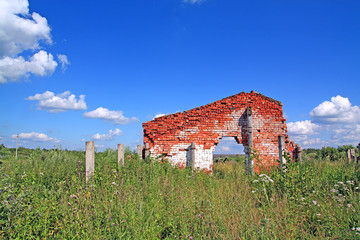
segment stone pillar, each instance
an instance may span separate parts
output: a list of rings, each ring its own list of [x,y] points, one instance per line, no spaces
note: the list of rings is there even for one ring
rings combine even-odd
[[[254,175],[254,163],[252,154],[253,144],[253,139],[252,120],[252,109],[250,105],[248,108],[247,106],[247,126],[248,142],[248,146],[246,146],[246,152],[245,150],[246,155],[245,162],[245,174],[247,175],[249,174]]]
[[[142,158],[142,145],[137,145],[137,155],[138,155],[141,160]]]
[[[147,159],[149,157],[150,153],[150,148],[149,143],[145,143],[145,159]]]
[[[192,142],[190,147],[191,155],[190,162],[189,164],[192,169],[195,170],[196,152],[196,147],[194,142]]]
[[[280,165],[280,169],[284,167],[285,167],[286,163],[286,160],[284,156],[285,150],[285,140],[284,136],[278,136],[279,155]]]
[[[118,144],[118,164],[122,166],[124,166],[124,152],[125,154],[124,144]]]
[[[90,141],[86,142],[86,151],[85,155],[86,171],[86,182],[88,182],[89,181],[92,176],[93,178],[94,172],[95,152],[95,146],[94,141]]]
[[[296,144],[295,149],[295,151],[296,161],[302,163],[302,149],[300,145],[298,144]]]

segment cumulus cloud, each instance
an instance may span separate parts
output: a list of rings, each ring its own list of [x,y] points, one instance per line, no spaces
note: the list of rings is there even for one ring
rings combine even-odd
[[[229,152],[230,151],[230,147],[228,146],[223,146],[222,145],[221,150],[225,152]]]
[[[107,134],[103,134],[101,135],[98,133],[92,136],[93,141],[94,140],[109,141],[110,141],[114,139],[115,137],[123,134],[123,131],[117,128],[118,129],[113,130],[109,130],[109,133]]]
[[[31,74],[42,76],[48,75],[53,73],[57,66],[57,62],[53,60],[53,55],[42,50],[30,57],[28,61],[21,56],[14,58],[6,56],[0,60],[0,83],[12,82],[17,81],[22,77],[27,77]]]
[[[57,95],[56,96],[53,92],[47,91],[41,94],[35,94],[34,96],[30,96],[25,100],[38,101],[37,108],[39,110],[45,110],[51,113],[55,113],[62,112],[69,110],[86,110],[87,108],[85,101],[85,95],[80,95],[78,100],[77,98],[76,100],[76,96],[69,91],[66,91]]]
[[[360,122],[360,108],[357,106],[352,106],[348,98],[343,97],[339,95],[335,97],[331,97],[331,101],[325,101],[318,106],[313,109],[310,113],[310,117],[312,118],[314,122],[325,124],[330,124],[349,123]]]
[[[310,135],[316,134],[320,127],[320,126],[317,125],[313,123],[309,120],[304,120],[306,121],[289,122],[287,125],[288,129],[288,131],[290,134],[301,135],[305,134]]]
[[[0,0],[0,57],[9,56],[13,56],[18,54],[25,50],[35,50],[40,48],[39,41],[43,40],[48,43],[52,43],[50,32],[51,30],[45,18],[34,12],[30,15],[29,10],[29,5],[28,0]]]
[[[324,101],[312,110],[310,113],[311,120],[301,121],[287,124],[288,128],[289,134],[294,141],[301,144],[304,147],[319,148],[325,146],[333,146],[346,145],[350,144],[355,145],[360,141],[360,107],[352,105],[348,98],[337,95],[338,96],[332,97],[330,101]]]
[[[67,67],[67,65],[70,65],[70,63],[67,56],[62,54],[58,54],[57,56],[59,61],[61,65],[62,70],[65,71]]]
[[[123,116],[123,112],[121,111],[110,111],[109,109],[101,107],[100,107],[93,111],[83,113],[83,117],[87,118],[100,119],[106,121],[112,122],[115,124],[127,124],[132,123],[137,121],[139,120],[135,117],[130,118]]]
[[[32,141],[35,142],[53,142],[57,143],[61,141],[55,138],[49,137],[46,134],[34,132],[30,132],[32,133],[21,133],[18,135],[19,137],[19,139]],[[17,135],[12,135],[11,138],[15,139],[17,138]]]
[[[58,64],[54,59],[53,55],[41,49],[41,43],[52,44],[51,33],[50,35],[51,29],[46,19],[35,12],[31,13],[29,11],[29,4],[28,0],[0,0],[0,83],[14,82],[30,76],[31,74],[39,76],[43,76],[52,74],[56,68]],[[63,56],[59,58],[60,63],[64,66],[69,63],[66,58],[66,62]],[[20,54],[24,55],[28,50],[37,52],[32,55],[27,56],[29,57],[20,56]]]

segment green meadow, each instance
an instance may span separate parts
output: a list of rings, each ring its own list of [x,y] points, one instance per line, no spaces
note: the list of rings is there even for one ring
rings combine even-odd
[[[271,169],[252,176],[245,176],[243,162],[241,158],[214,165],[213,175],[174,167],[164,160],[149,159],[145,162],[127,147],[125,155],[125,167],[119,167],[117,163],[117,151],[109,149],[103,152],[95,152],[95,175],[88,185],[85,181],[85,153],[80,151],[27,149],[20,148],[16,160],[14,150],[1,147],[0,153],[2,157],[0,167],[0,239],[7,239],[360,239],[360,171],[359,164],[349,163],[339,150],[337,154],[327,150],[304,152],[304,164],[288,163],[285,170]]]

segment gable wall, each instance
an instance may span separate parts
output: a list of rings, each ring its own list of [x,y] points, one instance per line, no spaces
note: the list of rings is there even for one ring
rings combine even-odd
[[[247,124],[246,107],[252,106],[253,132],[253,144],[256,152],[262,160],[261,164],[267,166],[276,165],[279,156],[278,143],[278,135],[285,136],[286,148],[290,154],[294,149],[293,142],[290,142],[287,133],[286,125],[282,110],[282,103],[255,92],[247,93],[240,93],[206,105],[183,112],[160,117],[143,124],[144,132],[144,144],[149,143],[151,157],[164,156],[169,159],[169,161],[182,167],[186,166],[190,158],[190,145],[192,141],[196,144],[195,159],[195,168],[212,170],[212,154],[221,137],[234,137],[239,144],[243,144],[246,150],[247,142]],[[257,163],[255,159],[255,167]]]

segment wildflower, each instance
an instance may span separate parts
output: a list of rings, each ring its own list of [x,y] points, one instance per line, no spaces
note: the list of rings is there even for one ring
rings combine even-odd
[[[81,163],[81,161],[78,161],[78,163]]]
[[[314,205],[317,205],[317,201],[313,200],[315,201],[312,201]]]
[[[260,181],[256,179],[256,180],[253,181],[253,183],[259,182]]]
[[[344,185],[344,183],[342,182],[336,182],[339,184]]]
[[[338,192],[338,190],[334,189],[329,190],[334,193]]]
[[[346,181],[347,184],[354,185],[354,181]]]
[[[347,207],[350,208],[351,206],[351,204],[347,204]]]
[[[355,187],[355,190],[358,190],[359,188],[360,187]]]
[[[71,198],[76,198],[76,194],[75,196],[74,194],[69,197]]]
[[[263,179],[260,179],[265,182],[274,182],[268,175],[264,174],[260,174],[259,177]]]
[[[45,174],[41,172],[39,174],[43,176]]]
[[[315,215],[320,216],[322,215],[319,213]]]
[[[118,185],[114,182],[110,183],[115,186],[116,186]]]
[[[198,217],[201,218],[201,214],[199,214]]]
[[[68,204],[70,207],[72,205],[69,201]]]

